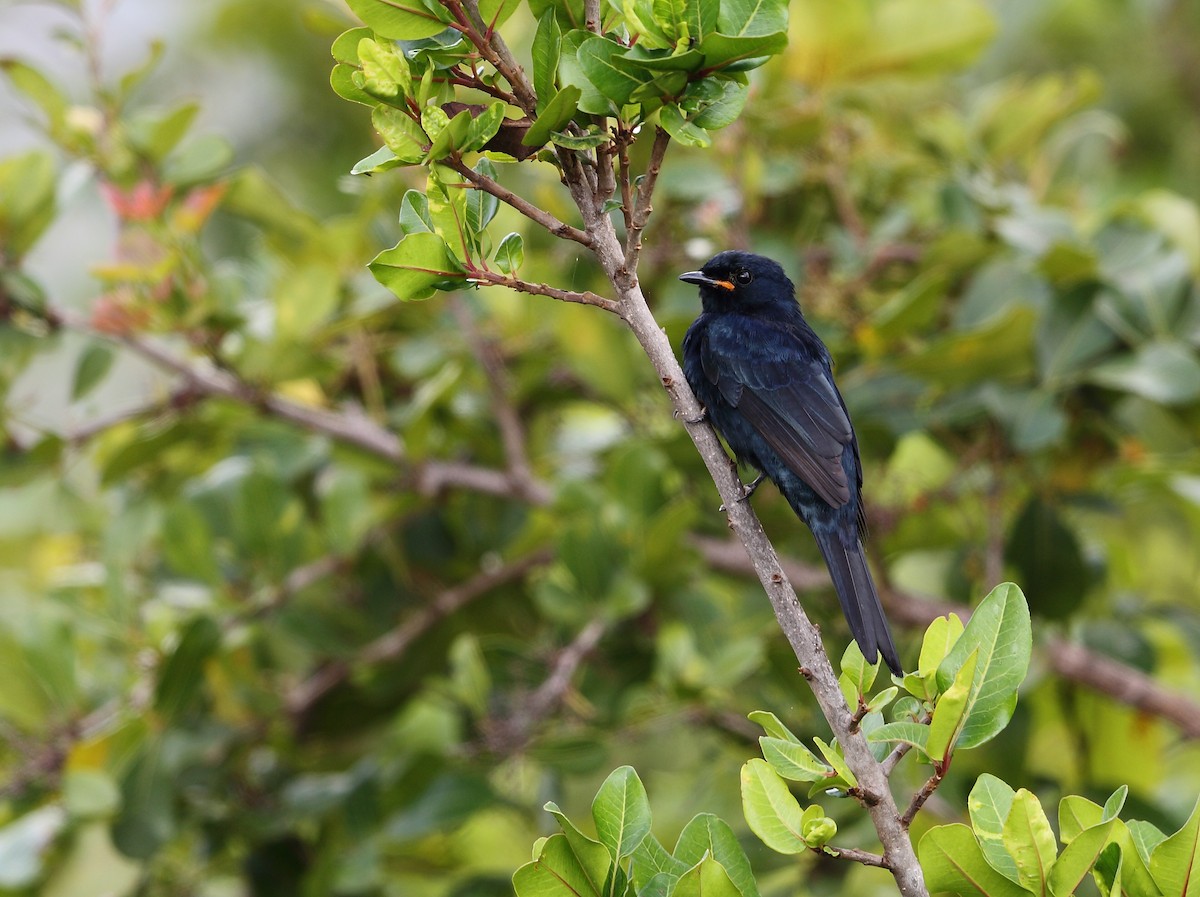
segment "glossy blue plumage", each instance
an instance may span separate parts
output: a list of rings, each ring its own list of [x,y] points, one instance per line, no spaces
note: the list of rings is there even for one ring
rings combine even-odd
[[[850,628],[865,657],[873,663],[880,653],[893,672],[902,673],[896,649],[868,568],[863,547],[862,475],[857,441],[844,404],[834,382],[829,352],[802,316],[791,282],[777,263],[750,253],[731,251],[718,254],[699,271],[682,275],[680,279],[699,285],[703,311],[689,329],[683,345],[684,376],[738,460],[761,471],[776,484],[797,515],[811,528],[828,567]]]

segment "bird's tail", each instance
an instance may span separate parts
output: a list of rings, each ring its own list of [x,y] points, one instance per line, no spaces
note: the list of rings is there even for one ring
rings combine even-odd
[[[867,661],[874,664],[881,653],[890,671],[898,675],[903,675],[896,647],[869,570],[861,541],[856,534],[847,536],[834,531],[814,534],[827,565],[842,608],[853,635]]]

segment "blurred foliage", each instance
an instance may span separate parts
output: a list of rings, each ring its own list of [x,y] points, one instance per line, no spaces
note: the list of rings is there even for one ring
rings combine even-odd
[[[406,188],[424,188],[423,174],[347,174],[372,147],[369,116],[330,91],[328,46],[355,21],[338,4],[226,2],[190,40],[228,67],[241,56],[270,67],[276,92],[259,94],[264,128],[232,143],[204,131],[193,101],[171,104],[155,65],[77,85],[34,50],[1,64],[44,137],[41,147],[0,161],[0,647],[0,893],[59,895],[506,894],[534,839],[551,831],[547,799],[577,819],[611,768],[634,764],[655,796],[656,835],[671,844],[698,810],[740,819],[739,771],[758,733],[744,714],[767,706],[804,738],[824,730],[756,584],[712,569],[693,537],[726,535],[706,474],[631,337],[596,310],[490,289],[399,306],[363,265],[402,235],[396,220]],[[1054,633],[1121,661],[1186,695],[1200,690],[1200,234],[1195,5],[1176,3],[983,3],[972,0],[792,0],[787,52],[749,74],[746,110],[704,149],[672,146],[660,179],[639,278],[674,341],[696,313],[695,293],[674,276],[717,248],[746,245],[782,260],[801,284],[801,300],[832,351],[862,446],[875,562],[883,580],[906,591],[968,603],[1009,575],[1025,585],[1033,616],[1034,666],[1007,730],[956,763],[914,828],[961,820],[985,771],[1051,806],[1069,790],[1102,802],[1126,783],[1128,813],[1167,833],[1183,828],[1200,789],[1200,753],[1168,725],[1057,677],[1035,648]],[[778,858],[738,828],[762,893],[868,893],[892,887],[885,873],[817,857]],[[521,235],[522,276],[578,291],[606,286],[587,259],[499,207],[492,229]],[[63,227],[86,202],[104,203],[108,254],[87,296],[45,295],[46,271],[79,264]],[[505,471],[498,410],[515,410],[544,503],[528,490],[437,487],[438,463]],[[269,398],[372,420],[400,437],[392,455],[281,419]],[[239,384],[225,398],[133,365],[127,339],[146,341]],[[533,160],[505,168],[505,183],[564,220],[573,220],[552,168]],[[594,623],[604,629],[594,653],[547,712],[529,711],[570,644]],[[812,561],[817,554],[783,502],[767,488],[754,501],[781,550]],[[83,28],[67,2],[53,26],[86,58],[103,34],[102,18]],[[804,596],[831,649],[847,640],[830,594]],[[848,844],[870,841],[859,814],[831,799],[823,808]],[[504,26],[525,59],[539,20],[522,5]],[[896,778],[911,791],[928,771],[906,760]],[[910,665],[917,633],[899,634]]]

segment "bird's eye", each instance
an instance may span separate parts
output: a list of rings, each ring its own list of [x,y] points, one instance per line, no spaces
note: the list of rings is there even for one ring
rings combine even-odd
[[[752,272],[746,269],[741,269],[735,273],[735,279],[738,284],[744,286],[750,284],[754,278]]]

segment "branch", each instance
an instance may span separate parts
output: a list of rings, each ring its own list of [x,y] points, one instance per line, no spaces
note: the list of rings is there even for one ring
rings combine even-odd
[[[554,236],[572,240],[586,247],[591,247],[592,239],[586,232],[565,223],[506,188],[493,179],[475,171],[465,164],[459,155],[447,160],[448,166],[468,180],[474,187],[490,194],[541,226]]]
[[[890,869],[886,860],[883,856],[854,848],[843,848],[830,845],[826,845],[823,850],[815,848],[815,852],[833,856],[837,858],[860,863],[864,865],[877,867],[885,869]]]
[[[535,283],[483,269],[475,269],[469,277],[474,281],[491,285],[505,286],[517,291],[535,295],[541,295],[567,302],[591,305],[620,316],[622,312],[620,304],[590,291],[580,292],[564,290],[541,283]]]
[[[492,23],[485,23],[481,16],[477,0],[443,0],[443,5],[448,8],[464,28],[467,36],[487,61],[493,65],[510,84],[521,108],[532,119],[536,118],[537,96],[523,70],[502,38],[492,27]]]
[[[73,446],[79,446],[121,424],[142,418],[155,416],[172,410],[182,410],[201,398],[203,394],[197,393],[189,384],[172,391],[164,398],[121,410],[106,416],[98,417],[63,435],[62,439]]]
[[[638,188],[630,218],[631,223],[626,240],[624,266],[631,276],[635,274],[642,245],[642,233],[652,210],[651,199],[670,139],[668,132],[658,126],[655,136],[647,169]]]
[[[545,681],[534,691],[517,711],[498,721],[486,739],[489,750],[501,754],[513,754],[527,743],[535,726],[552,713],[563,700],[580,665],[592,652],[609,626],[603,619],[594,619],[585,626],[559,655]]]
[[[494,343],[484,339],[478,328],[472,311],[460,297],[455,297],[450,304],[467,342],[487,379],[492,398],[493,410],[501,436],[509,475],[523,490],[527,491],[537,486],[526,448],[526,433],[512,398],[512,385],[501,354]]]
[[[932,795],[941,782],[945,773],[945,769],[935,764],[935,771],[920,789],[915,793],[909,806],[901,819],[902,825],[907,829],[924,804]]]
[[[414,642],[439,622],[471,602],[499,587],[521,579],[532,570],[549,562],[553,556],[547,548],[494,570],[485,571],[464,583],[442,592],[429,604],[400,625],[364,646],[352,661],[336,661],[327,665],[290,690],[283,700],[292,718],[301,718],[328,692],[348,679],[354,666],[398,661]]]

